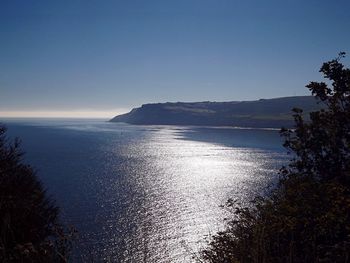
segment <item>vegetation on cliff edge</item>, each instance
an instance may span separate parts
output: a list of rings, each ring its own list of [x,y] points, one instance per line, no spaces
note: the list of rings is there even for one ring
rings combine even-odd
[[[326,78],[326,82],[312,82],[306,86],[319,101],[325,105],[324,109],[310,113],[310,121],[304,121],[301,109],[294,109],[294,115],[295,125],[294,129],[282,129],[281,133],[285,140],[284,146],[292,153],[293,158],[288,166],[280,168],[278,187],[268,196],[255,198],[251,207],[236,207],[235,202],[230,201],[229,205],[234,208],[234,217],[228,224],[227,229],[215,235],[207,248],[201,252],[201,260],[205,262],[218,263],[240,262],[245,263],[256,262],[350,262],[350,69],[344,67],[340,60],[344,57],[346,53],[340,53],[339,57],[323,64],[320,71]]]
[[[33,168],[22,161],[23,154],[20,149],[18,139],[11,143],[6,136],[6,129],[0,125],[0,262],[67,262],[72,231],[69,235],[58,222],[59,210],[52,199],[48,196],[41,183],[38,179]]]

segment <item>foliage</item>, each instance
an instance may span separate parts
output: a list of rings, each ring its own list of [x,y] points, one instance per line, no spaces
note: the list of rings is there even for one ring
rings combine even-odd
[[[18,139],[11,144],[6,137],[6,129],[0,126],[0,262],[66,262],[68,249],[70,245],[70,241],[69,237],[58,223],[58,217],[59,211],[53,200],[48,197],[42,185],[38,179],[32,167],[23,163],[22,158],[23,154],[20,149]]]
[[[304,121],[301,109],[294,109],[295,129],[282,129],[281,133],[285,138],[284,145],[294,156],[289,165],[280,169],[280,180],[276,189],[267,197],[257,198],[249,208],[236,207],[234,219],[230,221],[226,230],[214,236],[208,247],[201,254],[203,261],[208,262],[305,262],[350,262],[350,70],[339,61],[346,53],[340,53],[339,57],[324,64],[319,71],[324,74],[328,83],[322,82],[312,82],[306,86],[320,102],[325,104],[325,108],[315,112],[310,113],[310,121]]]

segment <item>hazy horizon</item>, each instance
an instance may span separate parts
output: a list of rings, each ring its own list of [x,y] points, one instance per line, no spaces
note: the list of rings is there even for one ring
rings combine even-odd
[[[0,111],[0,118],[99,118],[104,119],[111,118],[117,115],[125,113],[129,111],[128,109],[104,110],[87,110],[81,109],[83,110],[67,110],[63,111],[57,110],[37,110],[27,111],[23,110],[13,111]]]

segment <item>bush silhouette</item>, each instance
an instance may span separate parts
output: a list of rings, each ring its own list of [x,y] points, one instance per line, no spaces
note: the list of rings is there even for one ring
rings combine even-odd
[[[59,210],[52,199],[48,197],[42,185],[36,176],[32,167],[23,163],[22,158],[23,154],[19,147],[19,141],[15,140],[12,144],[6,137],[6,129],[0,125],[0,262],[65,262],[67,258],[67,254],[70,242],[62,228],[58,223],[58,216]]]
[[[295,129],[282,129],[281,133],[285,138],[284,146],[294,155],[288,166],[281,168],[278,186],[269,196],[256,198],[251,207],[236,207],[235,203],[230,200],[229,205],[234,207],[234,219],[229,222],[226,230],[215,235],[207,248],[202,251],[201,256],[202,260],[206,262],[316,262],[350,262],[350,71],[340,61],[346,53],[340,53],[339,57],[323,64],[320,71],[327,80],[328,84],[324,82],[312,82],[306,86],[325,108],[310,114],[310,121],[304,121],[302,109],[293,109],[295,122]]]

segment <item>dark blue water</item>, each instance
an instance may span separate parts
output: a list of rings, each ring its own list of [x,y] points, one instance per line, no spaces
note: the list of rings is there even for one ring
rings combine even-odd
[[[22,138],[26,161],[37,168],[38,175],[61,208],[63,221],[76,227],[79,232],[79,239],[76,245],[74,261],[86,261],[92,259],[98,262],[191,262],[192,257],[205,243],[205,238],[224,227],[224,217],[229,216],[228,211],[219,207],[229,198],[234,198],[247,203],[254,195],[263,193],[275,178],[279,167],[287,160],[277,131],[244,129],[165,126],[135,126],[123,124],[109,123],[102,120],[2,120],[7,124],[9,136]]]

